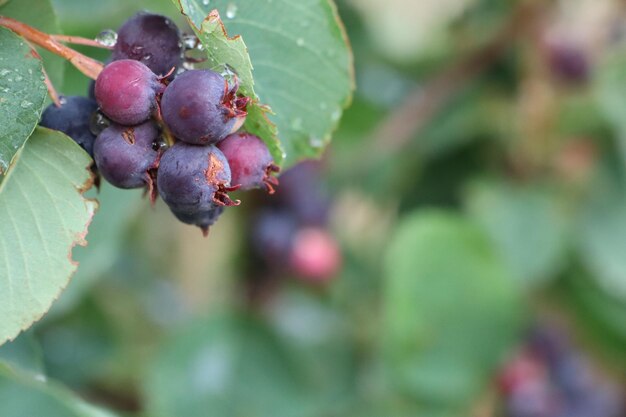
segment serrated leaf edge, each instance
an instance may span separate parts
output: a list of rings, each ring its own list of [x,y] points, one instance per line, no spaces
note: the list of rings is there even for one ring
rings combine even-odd
[[[78,261],[73,260],[72,255],[73,249],[78,245],[85,247],[88,243],[86,237],[88,233],[88,229],[92,222],[95,215],[99,208],[99,203],[97,199],[93,198],[86,198],[84,195],[93,185],[95,181],[95,175],[88,165],[85,169],[88,171],[88,178],[80,185],[75,188],[82,198],[89,215],[88,220],[84,227],[83,231],[76,233],[71,244],[67,257],[73,269],[67,279],[65,284],[60,287],[58,291],[52,298],[49,304],[41,314],[36,314],[30,324],[21,326],[19,331],[14,336],[10,336],[4,340],[0,340],[0,346],[7,342],[13,342],[22,332],[27,330],[44,317],[45,315],[59,298],[69,284],[79,265]],[[36,128],[57,133],[64,136],[78,147],[73,140],[61,132],[54,130],[45,128],[38,126]],[[0,196],[11,175],[10,170],[8,174],[0,185]],[[14,158],[16,165],[21,157],[24,146],[20,150]],[[24,144],[28,143],[29,137]]]

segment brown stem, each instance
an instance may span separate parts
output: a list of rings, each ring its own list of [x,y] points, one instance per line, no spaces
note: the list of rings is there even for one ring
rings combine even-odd
[[[102,63],[86,56],[64,45],[56,40],[51,36],[21,22],[4,16],[0,16],[0,26],[5,27],[22,36],[29,41],[47,50],[68,60],[78,69],[84,74],[92,79],[96,79],[103,67]]]
[[[92,39],[75,36],[61,35],[50,35],[51,38],[57,42],[61,42],[73,44],[83,45],[106,49],[112,50],[114,47],[104,45],[97,41]]]
[[[55,105],[57,107],[61,107],[61,101],[58,94],[51,81],[45,69],[42,67],[44,78],[44,82],[47,88],[49,96]]]
[[[530,12],[528,5],[523,2],[511,18],[489,43],[467,56],[463,57],[410,94],[405,101],[386,118],[378,127],[369,140],[370,144],[365,149],[367,154],[374,155],[376,159],[383,159],[402,150],[416,135],[416,133],[423,129],[441,109],[456,93],[464,88],[468,83],[487,69],[507,50],[512,41],[519,33]]]

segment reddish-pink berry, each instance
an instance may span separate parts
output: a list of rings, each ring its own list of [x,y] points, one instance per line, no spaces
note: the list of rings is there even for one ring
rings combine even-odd
[[[233,185],[240,185],[242,190],[247,190],[264,187],[270,194],[274,193],[274,187],[278,185],[278,180],[272,175],[280,171],[278,167],[274,162],[269,150],[265,144],[261,139],[254,135],[246,133],[236,133],[226,137],[226,138],[217,144],[217,146],[227,158],[231,170],[232,176],[231,181]]]
[[[157,94],[161,93],[164,87],[157,76],[145,65],[138,61],[125,59],[110,63],[102,71],[95,82],[95,97],[103,113],[117,123],[128,126],[136,125],[148,120],[157,107]]]

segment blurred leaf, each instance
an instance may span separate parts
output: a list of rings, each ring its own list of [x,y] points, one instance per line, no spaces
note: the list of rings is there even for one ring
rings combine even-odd
[[[384,300],[383,345],[388,372],[394,384],[427,404],[438,404],[444,411],[465,405],[488,383],[492,371],[499,364],[501,357],[516,339],[520,323],[520,302],[514,281],[499,260],[488,240],[479,229],[463,218],[446,212],[426,211],[410,215],[400,222],[387,252],[384,275],[387,283]]]
[[[217,315],[194,324],[165,344],[144,381],[148,415],[155,417],[183,416],[188,417],[295,417],[307,415],[306,406],[303,402],[299,381],[286,353],[273,334],[264,326],[253,319],[241,316]]]
[[[91,165],[91,158],[72,140],[59,132],[37,128],[18,157],[15,166],[0,186],[0,244],[2,256],[0,266],[0,344],[12,339],[22,330],[26,329],[43,316],[68,282],[77,265],[71,258],[72,248],[77,244],[86,244],[85,239],[87,228],[96,210],[96,202],[85,199],[82,194],[92,183],[92,176],[87,167]]]
[[[578,245],[580,249],[583,261],[603,289],[626,303],[626,175],[618,168],[612,169],[605,165],[592,183],[590,196],[579,223],[578,234]]]
[[[0,9],[0,14],[16,19],[49,34],[62,34],[51,0],[29,0],[27,1],[12,1],[8,4]],[[45,50],[39,48],[38,51],[41,55],[47,73],[55,87],[58,91],[62,91],[66,61],[62,58]]]
[[[370,37],[374,44],[385,55],[401,62],[413,61],[418,56],[442,49],[448,50],[446,42],[449,35],[448,31],[453,21],[462,15],[477,0],[422,0],[418,1],[410,0],[351,0],[350,2],[361,12],[370,32]]]
[[[5,417],[100,417],[114,417],[114,415],[106,411],[87,404],[75,395],[55,383],[47,383],[28,374],[9,369],[0,364],[0,416]]]
[[[54,316],[65,312],[74,307],[97,280],[112,267],[117,260],[123,245],[123,240],[130,222],[144,206],[141,199],[141,190],[122,190],[103,182],[98,192],[89,193],[92,197],[97,197],[100,202],[97,215],[89,227],[89,244],[87,248],[77,247],[73,254],[75,259],[80,265],[68,286],[51,310],[48,316]]]
[[[36,329],[41,341],[46,367],[46,374],[50,377],[72,387],[83,387],[95,381],[102,381],[113,372],[115,367],[123,361],[114,356],[120,351],[120,341],[121,337],[112,327],[116,325],[114,318],[102,311],[100,303],[92,297],[85,297],[78,306],[65,316],[43,321]],[[119,306],[123,301],[121,296],[115,299],[115,305],[112,309]],[[130,322],[131,318],[127,318],[124,323]]]
[[[495,250],[501,255],[513,277],[526,287],[533,287],[544,283],[555,276],[564,265],[566,248],[566,222],[554,195],[550,190],[530,186],[522,187],[502,182],[490,181],[473,184],[468,193],[467,204],[470,213],[478,222],[492,240]]]
[[[246,43],[254,69],[255,89],[261,101],[268,104],[276,114],[271,120],[277,125],[281,142],[286,153],[286,167],[301,159],[320,156],[327,144],[342,115],[342,109],[349,104],[354,86],[351,52],[334,4],[329,0],[311,0],[292,2],[267,0],[235,3],[227,0],[213,0],[209,3],[199,0],[172,0],[180,5],[196,27],[200,27],[211,10],[217,9],[224,20],[230,36],[241,35]]]
[[[603,290],[592,277],[581,271],[575,271],[567,276],[568,300],[571,304],[572,312],[578,323],[583,325],[586,332],[601,349],[600,353],[606,363],[626,369],[626,359],[623,352],[626,347],[626,303],[621,299]]]
[[[306,379],[308,392],[315,396],[319,414],[324,410],[324,415],[337,413],[348,408],[355,403],[356,388],[354,382],[356,375],[355,351],[350,339],[350,326],[340,312],[334,310],[317,298],[303,292],[291,291],[283,291],[273,302],[269,309],[271,323],[286,348],[296,360],[296,365]]]
[[[31,55],[30,48],[23,39],[6,29],[0,27],[0,181],[6,175],[13,158],[33,131],[39,120],[46,95],[46,89],[43,79],[41,60]],[[0,12],[5,11],[3,6]]]
[[[0,347],[0,363],[4,363],[22,370],[35,374],[44,374],[44,370],[43,355],[40,343],[31,330],[22,334],[13,341],[5,344]]]
[[[618,139],[622,155],[622,161],[626,163],[626,102],[624,98],[626,95],[626,55],[621,51],[616,51],[609,57],[597,71],[595,88],[597,99],[602,110],[607,119],[611,123],[618,134]]]

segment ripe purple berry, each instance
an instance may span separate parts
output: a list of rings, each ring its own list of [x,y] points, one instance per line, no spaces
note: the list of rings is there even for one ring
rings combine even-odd
[[[94,155],[97,167],[104,178],[114,186],[126,189],[138,188],[147,186],[154,197],[154,179],[155,171],[158,166],[159,158],[158,146],[159,142],[159,132],[155,124],[150,121],[133,127],[129,127],[113,124],[101,132],[97,138],[94,147]]]
[[[246,108],[249,98],[245,97],[237,97],[238,84],[237,80],[231,86],[224,77],[212,70],[190,70],[180,75],[171,83],[166,88],[161,101],[161,110],[164,121],[174,135],[179,139],[190,144],[201,145],[214,144],[221,140],[240,126],[247,115]]]
[[[271,194],[275,193],[274,186],[278,186],[278,180],[271,175],[280,171],[279,167],[274,164],[273,159],[265,143],[257,136],[246,133],[235,133],[227,137],[216,145],[225,155],[229,163],[232,175],[231,184],[240,185],[242,190],[247,190],[264,187]]]
[[[95,97],[103,113],[115,122],[129,126],[139,124],[149,119],[157,106],[157,94],[161,93],[164,87],[157,76],[145,65],[138,61],[130,60],[120,60],[107,64],[96,80],[95,89]]]
[[[296,165],[283,173],[280,177],[280,188],[276,194],[276,198],[277,202],[290,210],[299,220],[303,225],[312,226],[325,226],[328,221],[329,213],[331,204],[328,192],[323,183],[321,173],[321,164],[317,161],[305,161]]]
[[[200,146],[190,145],[183,142],[178,142],[164,153],[160,163],[158,177],[158,188],[160,196],[168,205],[173,213],[183,222],[199,226],[205,234],[222,211],[216,208],[227,206],[238,205],[238,201],[231,200],[227,193],[239,187],[230,187],[231,179],[231,173],[226,158],[219,149],[214,146]]]
[[[289,265],[294,238],[298,230],[298,223],[296,218],[289,211],[280,209],[264,209],[257,214],[253,219],[251,225],[251,232],[249,236],[251,247],[256,255],[270,267],[278,269],[285,268]]]
[[[189,211],[179,211],[171,210],[178,220],[186,224],[195,225],[201,228],[205,236],[207,236],[210,225],[211,227],[215,223],[224,211],[225,207],[223,206],[214,206],[206,210],[200,210],[191,212]]]
[[[66,97],[61,97],[61,106],[58,107],[54,104],[50,104],[45,110],[42,115],[40,125],[52,129],[58,130],[69,136],[91,156],[93,157],[93,145],[95,140],[95,136],[90,130],[90,121],[93,114],[97,109],[97,105],[95,101],[85,97],[77,96],[68,96]]]
[[[142,62],[157,75],[164,76],[181,65],[183,53],[180,31],[170,19],[161,15],[144,12],[139,12],[127,20],[119,29],[117,42],[112,52],[112,60],[130,59]]]

